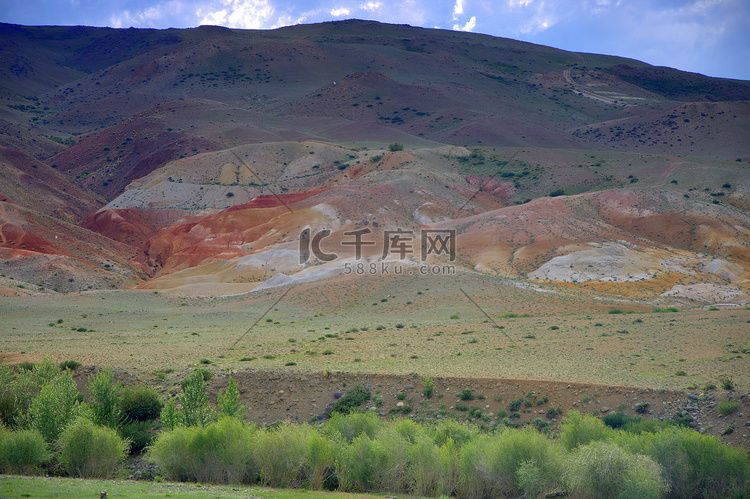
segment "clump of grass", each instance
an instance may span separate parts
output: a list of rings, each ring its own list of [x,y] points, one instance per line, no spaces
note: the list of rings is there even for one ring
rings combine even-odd
[[[60,369],[64,370],[68,369],[73,370],[75,370],[82,365],[80,362],[73,360],[67,360],[60,363]]]
[[[739,407],[739,402],[735,401],[723,401],[718,403],[716,409],[718,413],[724,416],[727,416],[737,411]]]
[[[361,406],[361,404],[371,399],[371,392],[360,385],[356,385],[353,389],[349,390],[346,395],[338,399],[333,406],[333,412],[338,412],[344,414],[348,414],[357,411]]]
[[[468,388],[465,388],[460,392],[459,397],[461,400],[465,401],[469,400],[473,400],[475,397],[472,390]]]
[[[523,398],[519,398],[514,400],[509,404],[508,409],[511,412],[516,412],[520,408],[523,403]]]
[[[720,375],[718,379],[720,384],[722,388],[728,391],[732,391],[734,389],[734,385],[733,378],[727,375]]]
[[[426,377],[422,379],[423,390],[423,394],[425,398],[432,398],[435,389],[434,380],[430,377]]]

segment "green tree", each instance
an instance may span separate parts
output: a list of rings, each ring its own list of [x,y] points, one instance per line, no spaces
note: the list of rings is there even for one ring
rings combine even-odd
[[[93,422],[98,425],[112,428],[116,428],[122,424],[122,414],[119,407],[119,397],[118,393],[123,386],[118,382],[113,382],[114,374],[111,369],[107,368],[99,371],[96,375],[92,377],[87,387],[90,397],[89,402],[93,417]]]
[[[63,430],[73,419],[80,408],[79,395],[71,371],[67,370],[55,376],[51,381],[43,385],[38,395],[33,401],[29,410],[29,416],[32,428],[38,430],[49,444],[56,442]]]
[[[217,398],[217,404],[220,416],[225,416],[235,417],[240,419],[244,419],[246,410],[246,406],[239,404],[239,392],[237,384],[230,375],[228,385],[225,390],[219,390]]]
[[[215,418],[215,412],[208,404],[208,396],[206,392],[206,385],[202,370],[194,369],[189,376],[181,382],[182,392],[177,398],[179,406],[170,400],[162,410],[161,415],[162,424],[171,430],[179,426],[199,426],[204,428]],[[228,398],[225,402],[229,410],[231,405],[231,396],[223,395]]]

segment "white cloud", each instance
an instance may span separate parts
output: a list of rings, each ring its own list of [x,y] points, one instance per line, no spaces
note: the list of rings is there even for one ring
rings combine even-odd
[[[464,13],[463,4],[463,0],[456,0],[453,11],[453,21],[457,21],[460,15]]]
[[[110,16],[109,23],[111,27],[119,28],[126,27],[160,27],[164,20],[180,14],[185,9],[181,0],[173,0],[160,4],[156,4],[144,9],[133,12],[126,10],[120,13]]]
[[[460,31],[471,31],[475,28],[476,24],[476,16],[472,16],[468,22],[463,26],[456,24],[453,26],[453,30]]]
[[[365,4],[361,5],[360,8],[361,9],[365,11],[373,12],[381,10],[382,6],[382,2],[378,2],[370,1]]]
[[[225,26],[231,28],[260,29],[269,27],[274,10],[267,0],[221,0],[224,8],[213,10],[202,8],[197,8],[196,15],[201,19],[200,24],[209,24]]]
[[[506,6],[508,10],[513,16],[518,18],[517,27],[517,32],[525,35],[538,33],[544,31],[557,24],[559,17],[557,10],[562,8],[568,10],[575,8],[567,2],[548,2],[544,0],[507,0]],[[582,4],[588,3],[584,0]],[[609,1],[607,0],[596,0],[599,1]]]
[[[509,8],[527,7],[532,4],[534,0],[508,0],[507,4]]]
[[[346,16],[350,15],[351,11],[350,9],[345,7],[340,7],[342,8],[337,8],[330,10],[330,15],[334,17],[339,17]]]

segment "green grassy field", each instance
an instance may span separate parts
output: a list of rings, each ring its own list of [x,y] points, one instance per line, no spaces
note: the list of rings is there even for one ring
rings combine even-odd
[[[98,497],[100,493],[106,491],[108,498],[170,497],[175,498],[196,498],[200,497],[230,499],[234,498],[253,499],[285,499],[304,498],[308,499],[383,498],[383,494],[360,494],[298,490],[285,490],[238,486],[221,486],[197,484],[123,480],[96,480],[48,477],[0,476],[0,498],[20,498],[24,497],[39,498],[68,497],[72,498],[87,497]]]
[[[750,310],[738,307],[715,310],[702,308],[671,313],[656,313],[643,303],[594,300],[581,293],[545,293],[516,287],[507,281],[482,277],[463,277],[460,283],[448,286],[422,279],[391,281],[373,278],[367,291],[341,283],[328,285],[326,291],[296,287],[275,305],[285,288],[229,298],[192,298],[147,291],[118,291],[24,298],[1,298],[0,353],[12,362],[74,359],[87,364],[121,366],[147,374],[167,369],[180,370],[203,361],[225,369],[266,368],[408,374],[550,380],[655,388],[678,389],[715,382],[719,375],[733,375],[737,391],[750,390],[750,343],[746,334]],[[491,318],[459,294],[458,285],[471,289],[474,300]],[[635,313],[609,314],[612,307]]]

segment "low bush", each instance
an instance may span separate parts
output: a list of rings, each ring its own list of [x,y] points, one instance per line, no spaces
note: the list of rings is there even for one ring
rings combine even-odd
[[[254,478],[254,468],[252,462],[252,445],[255,427],[235,418],[225,417],[204,427],[199,426],[187,427],[178,427],[173,430],[161,433],[155,441],[148,453],[149,459],[160,467],[165,477],[171,480],[207,483],[240,483]]]
[[[722,388],[728,391],[730,391],[734,390],[734,385],[733,378],[727,375],[721,375],[718,379],[720,384]]]
[[[642,499],[662,497],[669,487],[662,475],[662,469],[652,458],[638,454],[630,454],[616,444],[605,442],[592,442],[579,448],[571,459],[567,460],[564,476],[569,491],[573,497],[600,499],[619,497],[629,497]]]
[[[479,435],[479,431],[476,426],[464,424],[451,419],[444,419],[427,428],[428,432],[436,446],[445,446],[450,440],[458,449],[466,443],[473,440]]]
[[[530,431],[509,429],[494,435],[483,435],[462,447],[459,458],[462,480],[459,487],[459,497],[519,497],[525,493],[524,487],[551,493],[561,488],[562,471],[561,464],[562,455],[559,447],[546,437],[536,432]]]
[[[360,385],[356,385],[353,389],[348,391],[346,395],[338,399],[333,406],[333,412],[338,412],[344,414],[348,414],[352,412],[359,411],[362,403],[371,399],[371,392]]]
[[[737,411],[739,407],[739,402],[735,401],[722,401],[717,404],[716,411],[723,416],[727,416]]]
[[[332,443],[322,441],[316,429],[306,425],[284,424],[256,434],[252,446],[253,461],[256,467],[260,481],[263,485],[281,488],[300,488],[311,484],[315,481],[317,487],[322,488],[324,478],[327,470],[333,467],[334,447]]]
[[[143,385],[137,386],[129,386],[123,389],[119,401],[119,408],[122,414],[127,420],[136,421],[146,421],[156,419],[159,415],[163,405],[158,395],[153,388]]]
[[[0,429],[0,473],[9,474],[39,474],[41,467],[50,460],[51,456],[47,448],[47,444],[41,434],[35,430],[8,431]]]
[[[630,422],[634,421],[634,419],[626,414],[621,412],[607,414],[602,420],[606,426],[614,429],[618,429],[623,427]],[[640,418],[637,419],[640,420]]]
[[[423,389],[423,394],[425,398],[432,398],[434,392],[435,386],[433,378],[429,377],[425,377],[422,381]]]
[[[151,445],[154,439],[154,422],[148,421],[133,421],[123,424],[117,429],[118,433],[122,438],[130,443],[130,453],[134,454],[142,452],[145,448]]]
[[[112,476],[120,463],[124,461],[128,448],[128,444],[118,436],[114,429],[96,426],[91,420],[79,417],[62,432],[59,443],[59,460],[64,470],[71,476],[85,478],[104,478]]]
[[[459,398],[464,401],[472,400],[476,397],[475,396],[470,388],[464,388],[459,394]]]
[[[567,418],[562,421],[559,427],[560,433],[560,439],[565,450],[570,451],[577,447],[582,446],[594,441],[608,440],[614,436],[614,431],[605,425],[601,420],[589,415],[582,415],[576,411],[569,411]]]
[[[60,369],[64,370],[68,369],[72,370],[76,370],[78,368],[82,365],[80,362],[73,360],[68,360],[61,362],[59,365]]]
[[[696,497],[714,498],[735,497],[743,497],[750,489],[750,464],[745,450],[724,445],[716,438],[685,428],[673,427],[654,434],[644,433],[627,441],[632,448],[652,458],[663,467],[665,477],[670,487],[668,498]]]
[[[369,412],[367,413],[354,413],[346,415],[334,413],[331,418],[326,424],[323,430],[324,435],[334,440],[341,440],[350,443],[356,438],[363,435],[370,439],[374,439],[381,422],[376,414]]]

